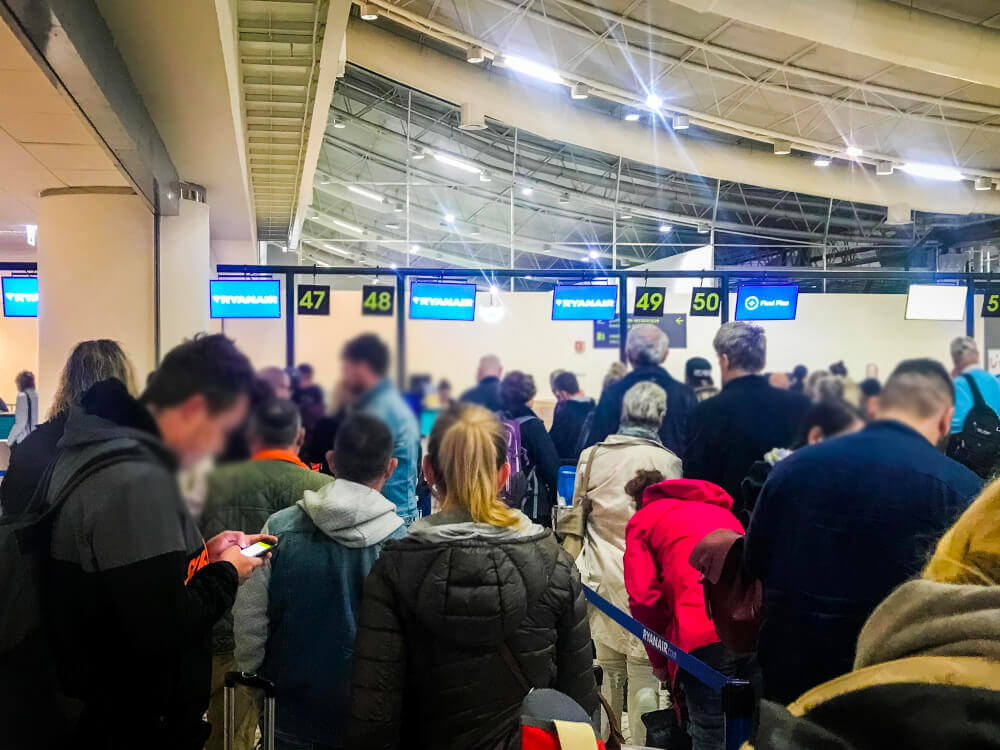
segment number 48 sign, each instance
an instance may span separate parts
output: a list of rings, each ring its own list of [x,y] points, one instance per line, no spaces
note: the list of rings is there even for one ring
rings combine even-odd
[[[364,285],[362,291],[362,315],[392,316],[394,312],[394,298],[395,288],[390,286]]]

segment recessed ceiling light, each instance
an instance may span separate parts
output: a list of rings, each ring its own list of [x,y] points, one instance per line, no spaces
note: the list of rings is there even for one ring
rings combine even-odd
[[[629,111],[624,116],[624,120],[631,122],[634,122],[639,120],[641,116],[639,112]]]
[[[455,215],[451,213],[446,213],[443,218],[446,223],[451,224],[455,222]]]
[[[689,116],[679,114],[672,116],[672,130],[684,130],[689,128],[690,124]]]
[[[596,251],[592,250],[588,253],[588,257],[592,260],[597,260],[600,254]]]
[[[819,156],[814,159],[813,164],[818,167],[828,167],[832,161],[830,157],[824,156]]]
[[[468,63],[477,64],[483,62],[485,58],[482,48],[478,46],[469,46],[466,51],[466,58]]]
[[[587,99],[589,96],[589,86],[586,84],[578,82],[571,87],[570,94],[572,99],[579,100]]]
[[[846,154],[850,156],[861,156],[863,153],[863,149],[854,145],[849,145],[846,149]]]
[[[373,201],[380,203],[384,202],[384,196],[379,194],[357,186],[355,185],[347,185],[347,189],[352,192]]]
[[[379,17],[379,10],[377,6],[371,3],[362,3],[361,5],[360,16],[362,20],[369,21],[376,21]]]
[[[773,148],[773,153],[776,155],[790,155],[792,150],[790,142],[782,140],[774,141]]]
[[[332,126],[336,129],[342,129],[346,128],[346,122],[339,118],[335,118]]]
[[[661,107],[663,103],[663,99],[659,95],[654,92],[650,92],[647,96],[645,101],[646,105],[652,109],[657,110]]]
[[[962,174],[954,168],[945,166],[916,163],[906,163],[899,168],[910,175],[947,181],[959,181],[963,179]]]
[[[881,176],[888,176],[893,174],[894,166],[891,162],[885,161],[881,161],[876,164],[876,175]]]
[[[529,186],[525,186],[521,188],[521,194],[525,196],[529,196],[533,194],[533,188]]]
[[[668,233],[672,231],[673,227],[668,224],[661,224],[658,228],[659,233]]]

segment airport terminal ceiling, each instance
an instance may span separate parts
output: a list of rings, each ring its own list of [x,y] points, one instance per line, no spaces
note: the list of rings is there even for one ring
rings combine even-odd
[[[937,254],[958,249],[986,250],[973,259],[984,263],[1000,225],[995,179],[999,177],[1000,80],[966,80],[915,53],[911,67],[736,19],[700,12],[697,2],[580,2],[576,0],[457,0],[450,2],[367,3],[368,24],[354,5],[348,29],[346,70],[337,82],[300,247],[302,264],[554,268],[586,266],[633,267],[715,241],[715,265],[822,266],[825,246],[827,267],[935,268]],[[429,91],[381,74],[369,62],[379,49],[361,41],[390,38],[418,45],[426,65],[462,63],[488,79],[513,80],[531,102],[538,95],[564,100],[572,110],[620,123],[622,139],[637,129],[676,151],[712,149],[723,157],[769,159],[759,182],[706,175],[693,157],[689,171],[582,146],[576,138],[554,139],[551,121],[532,129],[532,111],[526,107],[518,124],[484,116],[483,103],[449,99],[447,80]],[[825,180],[861,186],[900,185],[899,191],[939,189],[944,211],[902,205],[903,223],[884,204],[855,200],[823,185]],[[1000,16],[981,11],[982,3],[952,1],[914,6],[959,28],[996,37]],[[808,175],[810,190],[782,188],[774,183],[791,170]],[[922,164],[947,167],[941,175],[961,182],[928,180],[913,174]],[[825,156],[833,162],[827,169],[812,162]]]

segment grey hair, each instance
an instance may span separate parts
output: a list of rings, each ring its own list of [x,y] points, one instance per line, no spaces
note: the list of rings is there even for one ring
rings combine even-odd
[[[669,348],[669,339],[666,333],[654,325],[646,324],[640,324],[632,328],[628,333],[626,345],[626,352],[628,360],[635,366],[652,365],[659,365],[666,358]]]
[[[719,356],[726,355],[730,368],[740,369],[752,373],[758,373],[764,369],[766,362],[766,337],[763,327],[744,321],[734,321],[723,324],[713,340],[713,347]]]
[[[975,353],[978,358],[979,353],[977,343],[974,338],[966,336],[954,338],[950,345],[950,352],[953,360],[956,364],[968,353]]]
[[[659,430],[667,411],[667,395],[665,390],[652,381],[640,381],[627,390],[623,397],[621,422],[624,424],[643,425],[651,427],[655,430]]]

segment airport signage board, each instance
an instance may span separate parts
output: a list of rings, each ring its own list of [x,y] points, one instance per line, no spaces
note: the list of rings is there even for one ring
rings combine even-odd
[[[5,317],[38,317],[38,277],[3,277],[0,281],[2,285],[3,305],[3,313]]]
[[[984,296],[982,311],[982,317],[1000,317],[1000,293],[988,291]]]
[[[362,315],[389,316],[394,315],[395,293],[395,288],[391,286],[365,285],[362,288]]]
[[[714,287],[694,287],[692,291],[691,301],[689,313],[690,317],[719,317],[721,310],[721,294],[719,289]]]
[[[659,317],[664,315],[665,288],[661,287],[649,287],[643,286],[636,288],[632,315],[636,317],[650,316]]]
[[[279,280],[226,280],[210,280],[210,314],[211,318],[276,319],[281,317]]]
[[[330,287],[315,285],[297,285],[297,311],[299,315],[330,316]]]
[[[409,302],[409,318],[416,320],[434,320],[473,321],[475,317],[476,285],[472,283],[415,282],[411,282]]]
[[[552,320],[560,321],[579,320],[611,320],[615,315],[618,289],[618,285],[558,285],[553,288],[552,309]]]
[[[797,284],[787,284],[785,285],[745,285],[738,288],[735,320],[754,321],[783,320],[795,320],[799,288]]]

